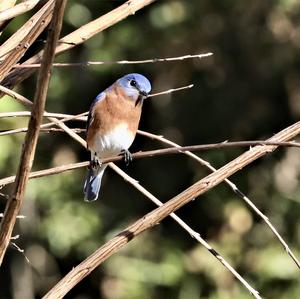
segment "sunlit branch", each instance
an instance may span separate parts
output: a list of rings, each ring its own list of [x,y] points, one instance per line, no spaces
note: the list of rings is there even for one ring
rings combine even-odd
[[[130,60],[108,61],[91,61],[72,63],[53,63],[54,68],[55,67],[84,67],[98,65],[104,65],[123,64],[121,65],[128,64],[146,64],[151,63],[166,62],[183,61],[181,60],[194,59],[196,58],[201,59],[213,55],[213,53],[209,52],[208,53],[191,55],[187,55],[175,57],[161,58],[155,58],[143,60]],[[17,64],[13,67],[16,68],[38,68],[40,67],[40,63],[36,63],[30,64],[22,63],[24,64]]]
[[[288,254],[300,269],[300,263],[298,259],[294,254],[287,244],[265,214],[262,213],[250,199],[250,198],[245,195],[234,183],[227,178],[223,181],[233,190],[233,192],[237,195],[244,201],[245,201],[248,206],[265,222],[282,245]],[[181,146],[161,136],[144,131],[138,130],[138,133],[149,138],[157,140],[161,142],[178,148]],[[190,157],[213,172],[218,171],[211,164],[193,153],[189,151],[184,152],[184,154]]]

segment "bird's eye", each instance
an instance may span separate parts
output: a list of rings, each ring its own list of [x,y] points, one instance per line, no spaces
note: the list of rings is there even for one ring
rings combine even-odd
[[[135,80],[131,80],[130,83],[131,86],[136,87],[137,86],[137,82]]]

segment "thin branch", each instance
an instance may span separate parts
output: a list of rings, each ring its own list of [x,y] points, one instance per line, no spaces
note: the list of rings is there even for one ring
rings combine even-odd
[[[3,22],[10,19],[15,17],[28,11],[35,7],[35,5],[40,1],[38,0],[28,0],[18,4],[13,7],[0,12],[0,22]]]
[[[158,208],[145,215],[106,243],[73,269],[54,286],[43,298],[61,298],[65,295],[80,281],[94,270],[98,266],[110,256],[115,253],[141,233],[161,222],[166,217],[177,210],[181,207],[205,192],[213,188],[224,180],[255,160],[275,150],[277,146],[271,146],[257,146],[247,151],[215,172],[198,181],[187,189],[170,200]],[[284,142],[293,138],[300,133],[300,122],[299,122],[285,129],[272,137],[267,141],[274,142]]]
[[[55,8],[43,57],[42,64],[39,74],[35,98],[32,109],[32,115],[29,122],[28,131],[25,137],[24,146],[23,145],[18,171],[16,176],[16,180],[12,194],[6,206],[0,229],[0,264],[2,264],[4,255],[9,244],[16,218],[19,213],[24,198],[25,190],[34,157],[38,136],[46,99],[47,92],[51,74],[51,67],[54,57],[56,44],[60,33],[66,0],[55,2]]]
[[[19,111],[17,112],[4,112],[0,113],[0,118],[21,117],[29,117],[31,116],[31,112],[29,111]],[[67,118],[74,117],[74,115],[58,113],[50,113],[45,111],[43,115],[45,117],[54,117],[59,119],[64,118],[62,119]],[[76,117],[76,120],[85,121],[86,121],[86,117]],[[29,104],[33,103],[29,101]],[[0,88],[1,90],[1,85]]]
[[[199,145],[182,147],[174,147],[156,150],[132,153],[132,159],[139,159],[143,158],[159,156],[173,154],[182,154],[188,151],[202,151],[206,150],[227,148],[229,147],[252,146],[256,145],[263,148],[266,146],[283,146],[294,147],[292,146],[300,147],[300,143],[292,142],[266,141],[243,141],[239,142],[233,142],[210,144]],[[38,171],[30,173],[29,178],[37,178],[49,175],[53,175],[67,171],[89,166],[89,160],[84,162],[74,163]],[[85,147],[86,147],[85,141],[67,126],[62,126],[63,130],[66,132]],[[123,156],[108,157],[110,158],[101,159],[101,163],[104,164],[112,162],[116,162],[124,159]],[[10,177],[4,178],[0,180],[0,187],[7,185],[14,182],[15,175]],[[61,126],[60,121],[57,120],[58,125]]]
[[[232,189],[234,193],[242,199],[268,226],[280,242],[287,253],[292,259],[300,269],[300,263],[298,259],[294,254],[287,244],[273,225],[265,214],[262,213],[250,199],[250,198],[245,195],[233,182],[228,179],[225,179],[224,182]],[[181,148],[179,147],[181,146],[177,144],[161,136],[160,136],[139,130],[138,133],[149,138],[153,139],[158,140],[166,144]],[[204,160],[193,153],[189,151],[183,153],[192,158],[213,172],[217,172],[217,169],[213,167],[210,163]]]
[[[27,106],[32,106],[32,102],[30,100],[14,91],[1,85],[0,86],[0,91],[12,97],[17,100],[21,103]],[[184,89],[188,89],[193,87],[193,85],[192,84],[187,86],[176,88],[171,89],[157,93],[149,95],[148,98],[166,94],[169,94],[173,92],[180,91]],[[68,116],[60,121],[62,123],[69,120],[80,120],[84,121],[88,118],[82,116],[86,116],[89,112],[85,112],[83,113],[78,115],[72,116]],[[10,135],[25,132],[27,132],[27,127],[23,127],[18,129],[8,130],[1,132],[0,131],[0,136]],[[47,128],[52,126],[56,124],[55,122],[51,121],[50,123],[42,125],[41,128]],[[49,115],[49,113],[45,111],[44,116]],[[15,112],[15,116],[19,115]],[[60,117],[63,114],[59,114]],[[25,115],[27,113],[24,113],[24,117]],[[22,114],[21,112],[20,115]]]
[[[100,17],[88,23],[59,40],[56,50],[56,55],[68,50],[78,45],[83,43],[90,38],[126,18],[131,15],[135,14],[139,10],[148,5],[154,2],[156,0],[129,0],[115,9]],[[15,69],[5,78],[1,84],[7,86],[12,87],[16,85],[34,73],[35,69],[29,68],[24,69]],[[42,54],[42,52],[40,52],[24,62],[27,64],[40,63]],[[15,60],[14,66],[16,62]]]
[[[88,113],[89,112],[85,112],[77,115],[71,115],[67,117],[60,120],[58,121],[61,123],[72,120],[86,120],[86,117],[85,117]],[[24,128],[21,128],[0,132],[0,136],[9,135],[25,132],[27,132],[28,128],[26,127],[22,127]],[[52,121],[48,123],[41,125],[40,128],[43,129],[48,128],[56,124],[56,123]],[[31,104],[33,103],[28,100]],[[1,90],[1,85],[0,88]]]
[[[24,105],[27,106],[31,107],[32,106],[32,102],[25,97],[14,91],[4,86],[0,85],[0,91],[4,92],[3,93],[8,95],[15,99]]]
[[[194,59],[196,58],[201,59],[213,55],[213,53],[209,52],[208,53],[191,55],[187,55],[175,57],[161,58],[155,58],[143,60],[133,60],[135,61],[130,60],[108,61],[90,61],[74,63],[53,63],[54,68],[55,67],[84,67],[98,65],[105,65],[122,64],[120,65],[129,64],[146,64],[151,63],[166,62],[183,61],[181,60]],[[40,63],[28,64],[24,63],[22,64],[17,64],[13,67],[16,68],[39,68],[41,64]]]
[[[27,130],[27,128],[23,128],[26,129],[23,131],[22,129],[10,130],[0,130],[0,136],[16,134],[17,133],[26,132]],[[41,128],[40,131],[40,133],[58,133],[56,132],[63,133],[61,132],[65,133],[65,130],[58,128]],[[78,128],[71,128],[72,131],[78,134],[83,133],[87,130],[86,129]],[[50,124],[55,124],[54,122]]]
[[[51,175],[53,175],[61,173],[68,171],[77,169],[89,166],[89,161],[85,161],[85,162],[74,163],[60,166],[38,171],[31,172],[29,176],[29,179],[33,179]],[[9,176],[11,177],[7,177],[0,180],[0,186],[4,186],[13,183],[15,180],[16,176]]]
[[[169,94],[173,92],[182,90],[186,89],[190,89],[190,88],[194,87],[194,84],[190,84],[190,85],[177,88],[173,88],[166,91],[159,92],[154,94],[150,94],[147,98],[147,99],[153,97],[161,95]]]
[[[24,219],[27,217],[24,215],[17,215],[16,218],[19,219]],[[0,213],[0,218],[3,218],[4,216],[4,214],[2,213]],[[11,239],[12,239],[12,238],[11,237]]]
[[[25,256],[24,249],[22,249],[14,242],[10,242],[10,245],[14,247],[19,253],[21,253],[27,262],[29,265],[30,263],[30,261],[26,255]]]

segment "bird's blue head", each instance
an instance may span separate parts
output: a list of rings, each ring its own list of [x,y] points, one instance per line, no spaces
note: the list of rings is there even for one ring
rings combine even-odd
[[[148,79],[144,76],[140,74],[134,73],[130,74],[128,74],[118,80],[117,82],[124,90],[127,95],[135,100],[140,99],[138,100],[142,100],[147,97],[151,90],[151,85]]]

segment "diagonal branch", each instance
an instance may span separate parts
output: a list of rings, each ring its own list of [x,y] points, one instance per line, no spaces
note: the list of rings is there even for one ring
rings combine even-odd
[[[15,6],[15,4],[17,0],[5,0],[0,1],[0,10],[1,12],[9,9]],[[1,36],[2,32],[7,25],[9,24],[10,20],[6,20],[8,21],[0,22],[0,34]]]
[[[61,298],[66,294],[80,281],[92,272],[95,268],[137,236],[146,230],[154,226],[175,211],[195,198],[211,189],[218,184],[255,160],[275,150],[277,146],[257,146],[244,153],[215,172],[200,180],[181,193],[171,199],[160,207],[147,214],[125,229],[120,233],[106,243],[86,259],[73,269],[63,278],[43,297],[44,299],[55,298]],[[289,140],[300,133],[300,121],[273,136],[269,141],[280,142]]]
[[[256,206],[233,182],[228,179],[225,179],[224,182],[232,189],[234,193],[242,199],[267,225],[278,239],[281,244],[288,254],[293,260],[300,269],[300,263],[298,259],[294,254],[287,244],[265,214],[262,213]],[[153,139],[158,140],[166,144],[170,145],[181,148],[179,145],[161,136],[138,130],[138,133],[149,138]],[[213,167],[210,163],[204,160],[193,153],[187,150],[184,154],[185,154],[193,159],[213,172],[217,171],[217,169]]]
[[[63,14],[66,0],[61,1],[56,1],[55,8],[44,53],[41,67],[38,79],[36,93],[32,111],[32,115],[29,122],[28,131],[25,137],[25,140],[21,155],[20,162],[13,191],[7,204],[1,224],[0,231],[0,264],[1,264],[8,245],[9,244],[16,218],[19,213],[23,200],[26,186],[33,161],[39,132],[39,128],[42,120],[48,87],[51,75],[50,71],[54,56],[56,44],[58,39],[62,24]]]
[[[228,270],[242,283],[255,298],[261,299],[258,292],[229,264],[225,259],[200,236],[200,234],[195,231],[189,226],[179,217],[175,213],[171,213],[169,216],[180,226],[189,233],[192,238],[193,238],[202,245]],[[128,182],[158,206],[162,206],[163,204],[162,202],[142,186],[135,180],[129,176],[123,171],[113,163],[109,163],[109,166],[117,173],[124,178],[124,180]]]
[[[15,64],[24,54],[30,46],[36,39],[49,23],[51,19],[53,10],[54,0],[50,0],[29,20],[13,35],[0,47],[0,56],[6,56],[2,62],[1,60],[0,71],[0,81],[2,81]]]
[[[0,12],[0,23],[15,17],[28,11],[35,7],[35,5],[40,1],[38,0],[27,0],[23,2],[16,5],[15,6]]]

